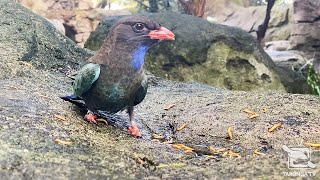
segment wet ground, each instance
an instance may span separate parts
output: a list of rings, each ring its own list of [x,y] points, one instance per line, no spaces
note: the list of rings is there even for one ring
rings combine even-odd
[[[121,113],[116,117],[119,121],[114,125],[106,126],[103,121],[97,126],[84,121],[80,109],[58,98],[71,92],[71,80],[61,73],[38,70],[30,66],[22,68],[24,72],[28,69],[28,75],[23,75],[1,80],[0,95],[1,99],[0,110],[0,176],[6,179],[85,179],[89,178],[100,179],[133,179],[137,178],[154,179],[164,178],[191,179],[231,179],[235,178],[286,179],[285,173],[298,170],[287,169],[287,154],[282,149],[283,144],[292,147],[305,147],[303,143],[319,143],[320,137],[320,111],[319,107],[320,101],[318,97],[303,95],[279,94],[271,92],[261,93],[232,92],[216,89],[206,85],[195,83],[182,83],[172,82],[153,77],[150,80],[149,92],[146,98],[135,110],[136,118],[143,133],[143,138],[137,139],[130,136],[126,129],[127,123],[126,113]],[[314,169],[299,169],[298,171],[318,173],[314,179],[319,179],[320,161],[320,152],[314,149],[312,156],[312,162],[318,166]],[[176,144],[183,144],[193,149],[190,153],[185,152],[186,149],[173,145],[162,143],[171,140]],[[249,114],[242,111],[247,108],[261,116],[250,120]],[[278,123],[282,123],[281,127],[270,133],[268,129]],[[232,141],[228,137],[228,127],[232,127]],[[161,135],[160,142],[154,140],[153,134]],[[177,131],[182,124],[187,124],[187,128]],[[253,154],[256,149],[267,155]],[[228,150],[231,150],[241,157],[230,154]],[[227,149],[218,153],[219,149]]]

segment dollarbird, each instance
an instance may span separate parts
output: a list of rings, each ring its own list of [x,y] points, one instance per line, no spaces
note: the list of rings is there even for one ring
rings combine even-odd
[[[111,28],[106,39],[104,40],[103,44],[93,57],[89,59],[89,63],[84,66],[76,75],[73,84],[73,95],[60,98],[72,102],[79,100],[83,100],[88,111],[85,116],[85,120],[96,124],[97,114],[101,111],[113,114],[123,110],[127,110],[129,116],[130,124],[129,130],[133,136],[140,137],[141,133],[134,119],[133,112],[134,106],[142,102],[146,95],[147,91],[147,81],[143,66],[146,53],[153,45],[164,40],[174,40],[175,36],[172,32],[155,21],[143,16],[133,16],[122,19]]]

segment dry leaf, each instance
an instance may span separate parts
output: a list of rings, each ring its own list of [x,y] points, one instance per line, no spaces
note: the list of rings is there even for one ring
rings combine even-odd
[[[65,121],[66,119],[66,118],[60,115],[56,115],[55,113],[54,117],[61,120]]]
[[[176,144],[175,144],[171,146],[173,146],[173,147],[178,149],[182,149],[182,147]]]
[[[184,129],[189,125],[185,123],[182,125],[178,128],[177,127],[177,131],[180,131]]]
[[[225,157],[228,153],[228,151],[227,151],[223,153],[222,156],[223,157]]]
[[[65,145],[70,145],[74,143],[70,141],[64,141],[60,139],[56,138],[55,140],[54,138],[54,142]]]
[[[229,158],[234,157],[238,157],[240,160],[241,156],[237,153],[236,153],[231,150],[229,152]]]
[[[159,143],[161,141],[158,139],[153,139],[150,141]]]
[[[265,156],[266,154],[259,151],[259,149],[256,149],[254,152],[254,154]]]
[[[320,144],[318,143],[304,143],[305,146],[316,147],[320,147]]]
[[[248,109],[243,109],[243,113],[244,111],[245,113],[253,115],[256,114],[256,113]]]
[[[282,126],[282,124],[278,123],[274,125],[267,131],[272,132],[278,128]]]
[[[216,150],[217,153],[223,152],[227,150],[224,148]]]
[[[164,139],[164,137],[162,135],[154,134],[151,136],[155,139]]]
[[[230,126],[228,129],[228,135],[231,140],[232,140],[233,136],[232,132],[232,128]]]
[[[142,164],[142,165],[145,164],[145,161],[140,158],[137,153],[134,153],[134,159],[135,159],[137,163]]]
[[[172,146],[178,149],[189,150],[195,150],[193,148],[186,146],[183,144],[176,144],[172,145]]]
[[[259,114],[254,114],[252,115],[248,118],[252,119],[256,118],[260,116]]]
[[[167,110],[167,111],[174,107],[175,105],[176,104],[171,104],[167,106],[163,109],[166,110]]]
[[[172,144],[173,143],[173,139],[171,139],[168,141],[162,142],[165,144]]]
[[[209,146],[209,151],[214,152],[216,152],[215,148],[214,148],[211,146]]]
[[[207,157],[206,155],[206,159],[212,159],[216,158],[216,157],[212,155],[208,155]]]

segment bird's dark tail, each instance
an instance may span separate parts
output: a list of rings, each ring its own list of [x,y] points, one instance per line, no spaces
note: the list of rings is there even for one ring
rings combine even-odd
[[[86,108],[87,110],[87,108],[83,100],[80,98],[73,95],[68,95],[70,96],[66,96],[60,97],[60,98],[66,101],[70,102],[75,105],[81,108]]]

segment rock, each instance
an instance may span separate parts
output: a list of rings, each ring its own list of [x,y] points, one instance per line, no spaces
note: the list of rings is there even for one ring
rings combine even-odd
[[[291,27],[292,32],[291,43],[292,49],[301,50],[308,54],[308,58],[313,58],[320,59],[319,46],[320,48],[320,30],[319,32],[320,24],[320,5],[319,1],[309,0],[302,1],[294,0],[294,11],[292,29]]]
[[[44,16],[46,11],[48,10],[48,6],[41,0],[14,0],[20,3],[27,8],[35,13],[39,15]]]
[[[64,22],[64,20],[62,19],[58,20],[60,19],[48,19],[48,21],[54,25],[58,31],[64,35],[65,35],[65,28],[63,24]]]
[[[290,39],[290,36],[291,32],[289,26],[291,25],[284,25],[286,26],[276,27],[268,28],[266,35],[266,36],[265,40],[269,41],[269,40],[271,41],[286,40]]]
[[[80,48],[75,44],[71,43],[71,40],[67,38],[57,31],[55,27],[49,22],[43,18],[39,18],[39,17],[20,5],[8,0],[0,1],[0,24],[1,28],[0,35],[0,54],[5,62],[0,64],[0,69],[5,72],[0,74],[1,79],[5,77],[7,78],[19,74],[28,74],[31,68],[53,69],[63,71],[68,71],[67,65],[70,68],[78,68],[84,61],[84,59],[92,55],[89,51]]]
[[[19,77],[9,80],[0,80],[1,113],[0,164],[3,168],[0,172],[2,178],[10,177],[16,179],[28,178],[33,179],[86,179],[90,178],[113,179],[142,179],[167,177],[171,179],[179,177],[186,179],[212,179],[216,178],[229,179],[240,177],[266,177],[273,179],[279,176],[278,172],[287,172],[287,163],[288,155],[280,148],[284,145],[291,147],[305,147],[296,142],[305,142],[316,143],[319,139],[319,98],[314,96],[270,93],[252,93],[223,91],[201,84],[172,82],[155,78],[151,78],[149,93],[143,103],[136,108],[135,113],[137,120],[145,138],[136,140],[128,134],[125,126],[106,126],[102,123],[97,126],[86,123],[83,119],[84,114],[70,104],[59,99],[60,96],[70,93],[70,81],[61,74],[32,69],[39,76],[35,78]],[[172,146],[161,143],[151,142],[150,137],[154,132],[168,138],[173,137],[176,143],[181,143],[193,148],[199,153],[185,154],[183,150],[176,149]],[[229,148],[241,155],[241,159],[217,156],[213,160],[205,154],[210,154],[209,146],[216,149]],[[241,111],[247,107],[261,115],[257,120],[250,120],[247,114]],[[252,159],[252,154],[257,149],[268,155],[268,159],[264,157]],[[187,122],[189,127],[177,133],[169,127],[178,127]],[[227,139],[227,127],[232,127],[235,136],[231,141]],[[266,131],[277,123],[281,123],[282,127],[271,134]],[[320,159],[319,153],[312,152],[312,162],[317,163]],[[126,114],[120,114],[119,124],[127,124]],[[55,139],[71,142],[71,145],[65,145],[54,142]],[[186,166],[177,168],[169,167],[175,163],[186,164]],[[168,111],[162,109],[172,103],[177,105]],[[168,164],[167,168],[156,167],[161,164]],[[67,119],[61,120],[54,116],[59,115]],[[261,112],[263,107],[268,108],[266,113]],[[140,156],[144,165],[139,163]],[[319,172],[319,166],[314,170]],[[265,166],[256,166],[263,163]]]
[[[127,15],[132,14],[126,10],[105,10],[100,8],[96,8],[97,4],[93,4],[99,1],[85,0],[74,0],[64,1],[50,0],[46,0],[45,3],[40,0],[19,0],[19,2],[34,12],[48,19],[56,19],[63,20],[63,25],[66,29],[66,35],[71,39],[77,43],[81,48],[86,40],[87,40],[88,36],[96,27],[102,16],[103,15],[109,16],[112,15]],[[62,29],[60,24],[56,24],[57,22],[52,23],[60,30]]]
[[[174,82],[154,77],[149,79],[150,88],[146,98],[135,110],[136,119],[144,135],[143,139],[136,139],[130,136],[126,129],[128,121],[125,112],[114,117],[120,121],[113,126],[106,126],[102,122],[97,126],[84,122],[82,112],[70,104],[61,100],[59,96],[71,93],[71,80],[64,73],[50,69],[53,63],[61,64],[61,68],[68,69],[69,61],[64,57],[67,52],[74,55],[74,62],[82,62],[82,56],[91,56],[87,51],[81,50],[81,55],[73,42],[61,36],[49,23],[8,0],[1,0],[0,5],[0,16],[8,20],[0,23],[3,30],[16,29],[17,23],[21,29],[39,32],[38,56],[31,60],[32,65],[43,64],[34,68],[23,61],[19,64],[18,59],[26,54],[24,49],[19,50],[29,36],[25,33],[25,39],[14,36],[11,41],[16,43],[17,47],[2,39],[1,44],[7,43],[6,48],[0,47],[0,77],[8,76],[12,78],[0,78],[0,120],[0,173],[1,179],[164,179],[233,179],[241,177],[275,179],[289,171],[287,162],[288,156],[282,149],[283,144],[289,147],[304,147],[303,142],[316,143],[320,138],[319,130],[320,122],[319,98],[307,95],[279,94],[273,92],[259,93],[233,92],[219,89],[203,84]],[[153,133],[163,135],[168,139],[173,138],[175,143],[181,143],[194,148],[194,153],[188,154],[167,144],[152,142],[150,138]],[[242,158],[222,157],[222,152],[212,158],[209,146],[217,149],[226,148],[238,153]],[[243,112],[243,108],[249,108],[260,115],[256,120],[248,119],[249,115]],[[320,154],[313,150],[311,162],[316,163],[320,161]],[[267,130],[277,123],[281,123],[282,127],[271,133]],[[227,139],[227,130],[230,126],[233,131],[233,140]],[[255,149],[267,154],[266,156],[258,155],[252,159]],[[189,126],[178,133],[175,129],[185,123]],[[164,110],[169,104],[176,104],[169,110]],[[58,46],[61,56],[53,53]],[[10,73],[24,69],[24,73]],[[42,45],[53,51],[44,51]],[[318,163],[313,172],[319,172]],[[70,70],[76,70],[77,66],[70,66]],[[2,68],[10,63],[16,65]],[[60,142],[67,142],[71,144],[64,144]],[[47,27],[51,30],[44,31]],[[30,24],[35,25],[31,29]]]
[[[305,56],[303,52],[292,50],[288,51],[287,51],[265,50],[272,59],[276,66],[279,76],[284,77],[283,79],[287,79],[288,81],[287,82],[291,88],[295,90],[297,92],[306,92],[304,93],[310,92],[309,86],[306,83],[306,79],[307,73],[306,68],[307,59],[305,59]]]
[[[272,59],[277,66],[289,67],[287,68],[292,69],[293,69],[297,70],[307,63],[307,59],[305,59],[302,52],[290,50],[291,51],[284,51],[270,50],[266,50],[266,52]]]
[[[288,49],[289,49],[290,45],[290,41],[285,40],[282,40],[278,41],[273,41],[265,42],[265,50],[271,50],[280,51],[284,51]]]
[[[269,28],[276,27],[280,27],[280,26],[288,24],[289,22],[289,6],[285,5],[277,5],[273,7],[270,20],[269,23]],[[290,14],[291,17],[293,15],[291,14]],[[266,8],[265,5],[264,8]],[[266,11],[265,9],[264,11]]]
[[[215,0],[220,2],[219,6],[215,3],[209,3],[207,8],[206,17],[212,20],[217,23],[226,25],[239,27],[247,32],[253,32],[251,33],[254,37],[257,34],[252,30],[257,30],[259,25],[262,23],[265,17],[266,10],[266,6],[253,6],[245,7],[237,5],[228,1],[222,0]],[[290,37],[290,33],[291,31],[289,22],[291,21],[292,17],[292,9],[290,3],[283,3],[280,5],[275,5],[272,10],[271,17],[265,38],[264,39],[265,41],[288,40]],[[213,12],[212,9],[216,9]]]
[[[286,79],[289,87],[291,87],[296,92],[303,92],[307,93],[310,92],[309,86],[306,83],[306,75],[307,77],[306,68],[306,64],[308,60],[303,52],[299,51],[292,50],[288,50],[286,49],[290,49],[290,41],[270,41],[272,42],[267,42],[265,43],[266,45],[265,49],[266,53],[270,56],[273,61],[278,69],[277,71],[280,76],[282,79]]]
[[[274,64],[270,58],[260,47],[254,38],[249,34],[237,28],[210,23],[202,19],[186,15],[172,14],[144,14],[155,19],[163,25],[173,30],[176,35],[176,41],[172,43],[164,43],[156,47],[148,54],[145,67],[157,76],[165,77],[172,80],[189,81],[200,81],[208,84],[233,90],[260,90],[275,89],[283,91],[285,87],[288,92],[303,93],[299,87],[298,91],[291,86],[295,79],[285,79],[295,76],[294,72],[286,71],[290,74],[281,77],[281,82],[275,70]],[[93,32],[84,46],[95,51],[101,46],[103,40],[106,36],[110,27],[122,17],[105,17],[94,33]],[[306,81],[303,86],[307,86]]]

